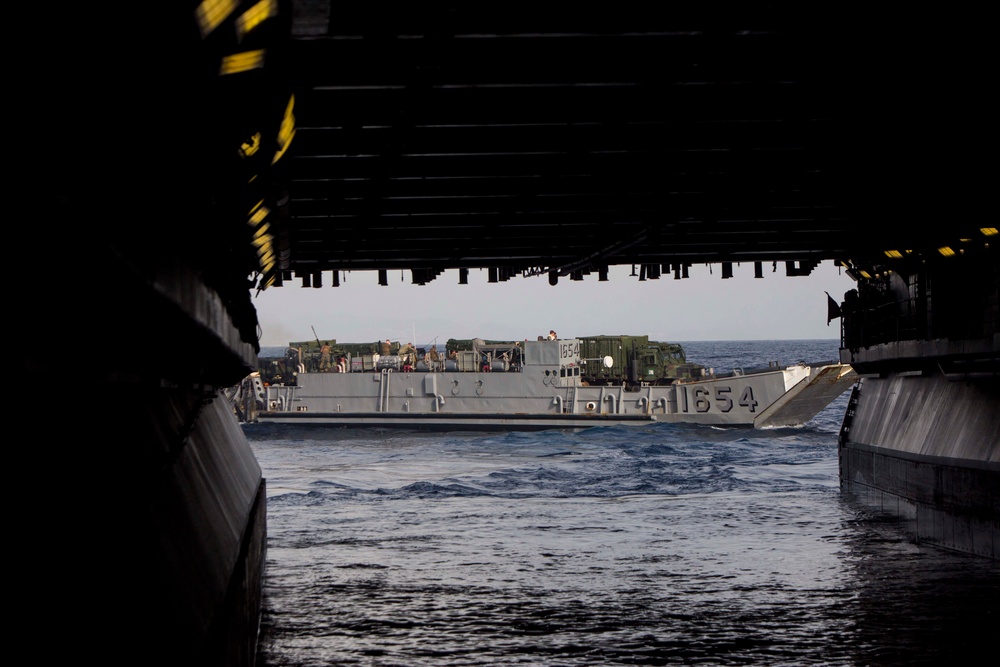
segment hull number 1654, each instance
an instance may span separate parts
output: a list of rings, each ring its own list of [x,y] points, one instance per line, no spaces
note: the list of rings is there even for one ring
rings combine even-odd
[[[689,397],[688,387],[681,386],[679,400],[681,412],[687,413],[692,412],[705,413],[710,411],[714,405],[717,410],[724,413],[730,412],[736,404],[747,409],[751,413],[755,412],[758,402],[754,397],[752,387],[748,385],[744,387],[734,405],[734,393],[731,387],[723,385],[716,386],[712,388],[699,387],[692,390]]]

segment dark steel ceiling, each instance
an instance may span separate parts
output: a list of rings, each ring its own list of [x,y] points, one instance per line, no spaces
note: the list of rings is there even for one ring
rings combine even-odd
[[[653,272],[707,262],[777,262],[806,273],[819,260],[884,261],[887,249],[922,262],[944,245],[956,248],[995,223],[992,202],[993,111],[990,20],[968,13],[822,10],[811,3],[662,3],[654,9],[574,5],[570,12],[532,5],[483,6],[465,3],[402,6],[305,0],[192,2],[68,8],[47,24],[61,79],[34,76],[25,98],[30,104],[30,152],[47,193],[36,201],[87,227],[67,247],[69,262],[100,274],[111,258],[181,255],[236,301],[245,290],[248,274],[293,280],[345,270],[410,269],[415,282],[427,282],[447,269],[490,269],[500,281],[527,271],[566,277],[633,263]],[[271,139],[292,93],[295,135],[289,144]],[[19,225],[10,245],[17,258],[35,241],[33,225]],[[153,272],[145,258],[130,265]]]
[[[819,260],[881,257],[886,249],[926,251],[976,230],[982,221],[963,218],[950,190],[966,166],[940,162],[959,153],[967,131],[934,101],[945,93],[965,92],[959,79],[970,70],[950,71],[955,42],[925,40],[897,17],[820,14],[814,7],[744,2],[735,10],[700,4],[639,12],[600,5],[570,12],[463,5],[443,9],[389,8],[362,3],[297,2],[291,49],[297,131],[290,151],[288,225],[291,269],[304,275],[314,271],[409,268],[420,283],[449,268],[495,267],[501,278],[525,271],[588,272],[610,264],[643,264],[667,269],[692,262],[797,261],[806,271]]]

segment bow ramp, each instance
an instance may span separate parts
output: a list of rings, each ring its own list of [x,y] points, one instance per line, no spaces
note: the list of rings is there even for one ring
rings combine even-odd
[[[784,394],[754,419],[754,428],[770,428],[786,426],[798,426],[808,422],[857,381],[858,375],[850,365],[842,364],[806,367],[809,372],[800,379]]]

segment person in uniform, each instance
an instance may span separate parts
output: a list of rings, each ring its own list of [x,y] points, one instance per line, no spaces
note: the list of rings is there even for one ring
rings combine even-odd
[[[331,348],[328,342],[324,342],[320,349],[320,371],[327,371],[331,370]]]
[[[408,342],[400,348],[399,353],[404,371],[411,371],[415,363],[415,347],[409,342]]]

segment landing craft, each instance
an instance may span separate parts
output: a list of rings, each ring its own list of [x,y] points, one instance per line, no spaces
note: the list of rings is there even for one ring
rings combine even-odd
[[[416,363],[398,354],[381,355],[360,346],[361,355],[351,357],[347,372],[317,372],[310,344],[291,344],[279,365],[280,373],[257,373],[231,392],[230,399],[242,421],[341,426],[396,426],[413,428],[529,430],[659,422],[677,422],[752,427],[795,426],[808,421],[856,382],[857,377],[850,365],[835,363],[815,365],[801,364],[720,375],[703,366],[689,363],[681,345],[648,341],[646,336],[596,336],[570,339],[504,342],[473,339],[466,341],[448,340],[445,360],[434,362],[420,349]]]

